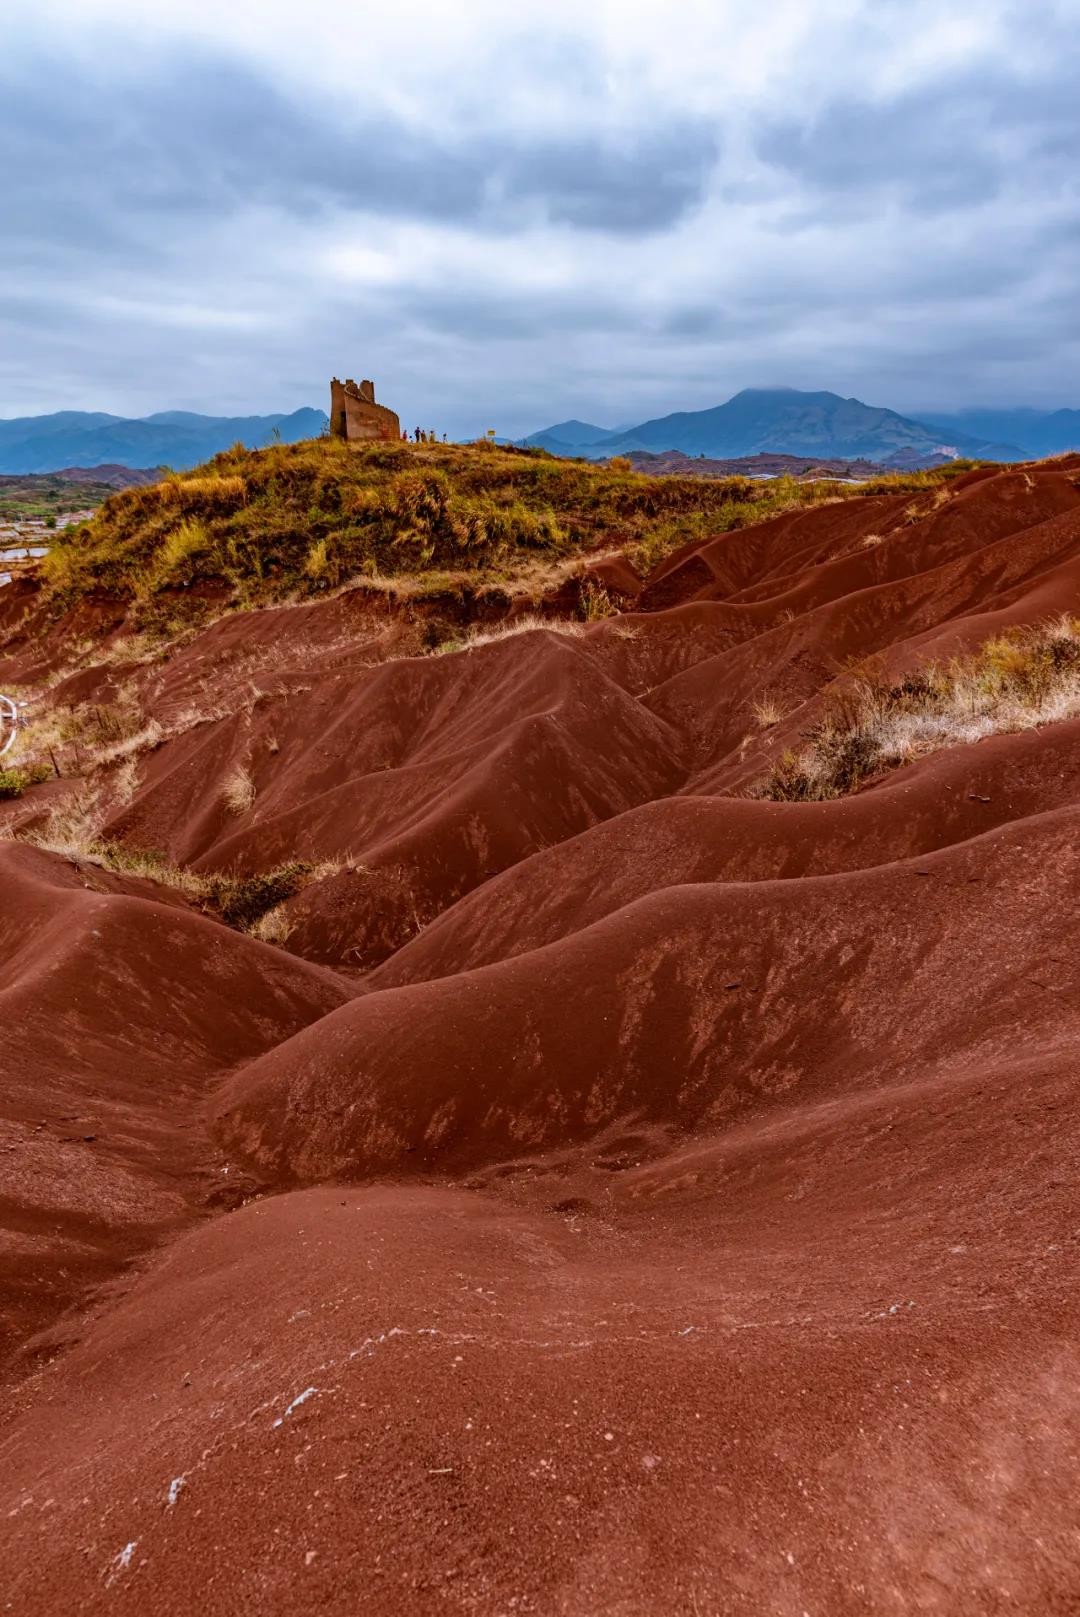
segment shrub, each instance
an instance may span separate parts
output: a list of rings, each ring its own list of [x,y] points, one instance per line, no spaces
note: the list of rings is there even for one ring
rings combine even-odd
[[[8,768],[0,768],[0,800],[11,800],[19,798],[28,787],[41,783],[50,777],[51,771],[47,765],[33,764],[25,766],[15,766]]]
[[[323,868],[306,861],[292,861],[267,872],[246,877],[212,876],[207,878],[207,895],[226,924],[242,930],[251,930],[261,918],[301,890]]]
[[[1036,626],[1017,628],[988,641],[974,653],[943,666],[930,664],[889,683],[871,672],[857,674],[828,696],[820,717],[805,733],[800,751],[786,750],[774,764],[768,776],[751,789],[751,795],[778,801],[810,801],[834,798],[855,791],[867,778],[944,747],[973,742],[989,735],[1067,719],[1080,714],[1080,619],[1064,616]]]
[[[313,544],[308,552],[303,565],[304,576],[314,581],[329,581],[335,571],[330,562],[328,554],[328,540],[324,537]]]
[[[616,614],[617,609],[605,587],[587,581],[581,590],[580,605],[581,616],[585,622],[599,621]]]
[[[118,873],[157,883],[188,896],[203,909],[234,929],[247,931],[267,942],[282,942],[291,929],[284,914],[271,915],[309,884],[337,873],[341,866],[333,862],[292,861],[265,872],[244,876],[225,873],[201,874],[171,865],[160,851],[134,848],[98,838],[84,831],[92,822],[85,810],[73,835],[53,836],[41,833],[27,833],[24,838],[29,844]],[[73,810],[61,828],[69,833],[76,824]]]

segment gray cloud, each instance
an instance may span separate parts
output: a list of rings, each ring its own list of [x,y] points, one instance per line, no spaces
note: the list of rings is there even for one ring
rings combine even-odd
[[[204,213],[265,204],[305,218],[330,205],[396,217],[471,222],[500,232],[536,216],[557,224],[634,235],[668,228],[700,200],[717,155],[717,135],[710,122],[675,116],[666,123],[604,138],[590,132],[543,135],[526,143],[515,133],[486,128],[466,135],[415,127],[403,119],[293,100],[242,63],[220,57],[188,56],[107,83],[89,82],[71,64],[7,62],[0,98],[0,148],[8,181],[4,207],[14,228],[40,238],[70,223],[115,247],[123,244],[124,230],[114,228],[117,215]]]
[[[11,39],[0,58],[3,280],[0,296],[0,415],[70,405],[135,413],[169,407],[246,411],[319,403],[330,371],[372,374],[405,417],[463,433],[492,425],[516,433],[570,413],[607,422],[714,404],[745,384],[825,387],[903,409],[1003,402],[1069,403],[1080,332],[1075,276],[1080,99],[1075,95],[1076,45],[1065,11],[1040,5],[1036,53],[1025,16],[1003,12],[997,55],[889,82],[810,50],[744,98],[659,95],[642,69],[640,96],[614,91],[604,51],[551,28],[510,42],[458,101],[313,90],[310,79],[207,43],[76,50]],[[904,36],[908,8],[891,0],[865,0],[870,62]],[[500,62],[513,88],[499,95]]]
[[[1080,96],[1076,93],[1076,56],[1068,52],[1031,79],[1020,81],[999,71],[964,74],[904,93],[888,103],[846,96],[829,103],[817,117],[787,117],[764,124],[756,144],[763,160],[786,173],[813,194],[861,193],[864,202],[889,190],[906,205],[925,213],[978,206],[997,197],[1023,173],[1025,185],[1056,183],[1065,155],[1080,145]]]

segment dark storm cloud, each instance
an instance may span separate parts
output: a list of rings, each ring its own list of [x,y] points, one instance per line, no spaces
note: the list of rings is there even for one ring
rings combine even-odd
[[[267,205],[305,217],[328,205],[392,216],[511,228],[527,218],[618,233],[643,234],[668,228],[699,200],[717,156],[716,131],[706,122],[678,119],[621,136],[570,132],[531,140],[489,129],[467,137],[412,127],[403,121],[331,105],[301,105],[243,66],[230,60],[192,58],[93,83],[72,70],[37,71],[9,62],[0,91],[0,144],[7,180],[5,204],[9,224],[31,240],[91,225],[101,246],[122,246],[126,234],[117,216],[167,211],[174,216]]]

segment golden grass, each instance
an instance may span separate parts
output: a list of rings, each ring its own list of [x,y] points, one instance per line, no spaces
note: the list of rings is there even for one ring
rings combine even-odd
[[[801,750],[787,750],[750,795],[780,801],[810,801],[834,798],[856,790],[869,777],[946,747],[974,743],[990,735],[1038,727],[1080,716],[1080,619],[1065,615],[1041,624],[1010,630],[989,640],[975,652],[942,665],[929,664],[892,683],[866,671],[846,680],[830,697],[820,718],[806,733]]]
[[[51,806],[42,826],[21,833],[21,840],[47,851],[75,860],[86,857],[98,843],[106,812],[101,788],[85,790],[80,788],[69,793]]]
[[[754,718],[759,728],[764,729],[773,727],[782,721],[785,716],[785,710],[777,698],[768,692],[763,692],[761,696],[751,704],[751,710]]]
[[[167,732],[158,719],[146,718],[132,696],[126,692],[114,703],[85,703],[47,708],[42,705],[43,691],[31,698],[27,711],[30,716],[17,733],[11,756],[26,768],[60,765],[61,772],[90,777],[117,764],[124,765],[161,744]]]
[[[100,837],[99,801],[75,797],[54,814],[45,830],[22,832],[18,840],[73,861],[153,883],[190,899],[207,914],[266,943],[282,944],[293,929],[284,908],[287,900],[309,886],[337,874],[344,866],[337,861],[292,861],[265,872],[249,875],[196,873],[169,862],[157,851],[134,848]]]
[[[226,779],[222,789],[222,799],[230,812],[238,816],[247,813],[255,801],[256,791],[254,781],[249,770],[244,765],[238,765]]]
[[[587,622],[599,621],[615,615],[618,609],[605,587],[589,582],[584,585],[581,594],[581,610],[583,619]]]
[[[567,638],[578,638],[585,633],[586,624],[578,620],[545,617],[539,614],[527,613],[494,625],[474,626],[435,645],[432,655],[444,655],[470,651],[480,647],[532,632],[545,631]]]
[[[95,590],[130,602],[130,624],[168,636],[229,609],[308,597],[354,584],[393,592],[399,599],[467,586],[528,590],[601,549],[621,551],[644,574],[673,549],[796,507],[884,492],[944,494],[948,469],[851,485],[739,478],[649,477],[615,462],[606,466],[495,446],[376,444],[349,448],[331,439],[252,451],[234,448],[194,474],[119,492],[90,521],[57,536],[41,569],[48,601],[58,609]]]
[[[167,532],[155,553],[152,565],[146,575],[147,582],[151,587],[164,585],[176,579],[182,580],[195,570],[196,563],[211,551],[211,539],[206,525],[199,517],[188,517]]]
[[[260,941],[283,947],[289,937],[295,930],[295,924],[290,921],[285,906],[282,902],[261,915],[246,928],[249,935]]]

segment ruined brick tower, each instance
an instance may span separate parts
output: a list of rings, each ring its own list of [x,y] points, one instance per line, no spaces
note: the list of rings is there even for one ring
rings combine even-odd
[[[365,380],[358,385],[350,379],[343,382],[333,377],[331,384],[330,435],[352,442],[379,440],[398,440],[401,436],[399,418],[394,412],[375,402],[373,382]]]

